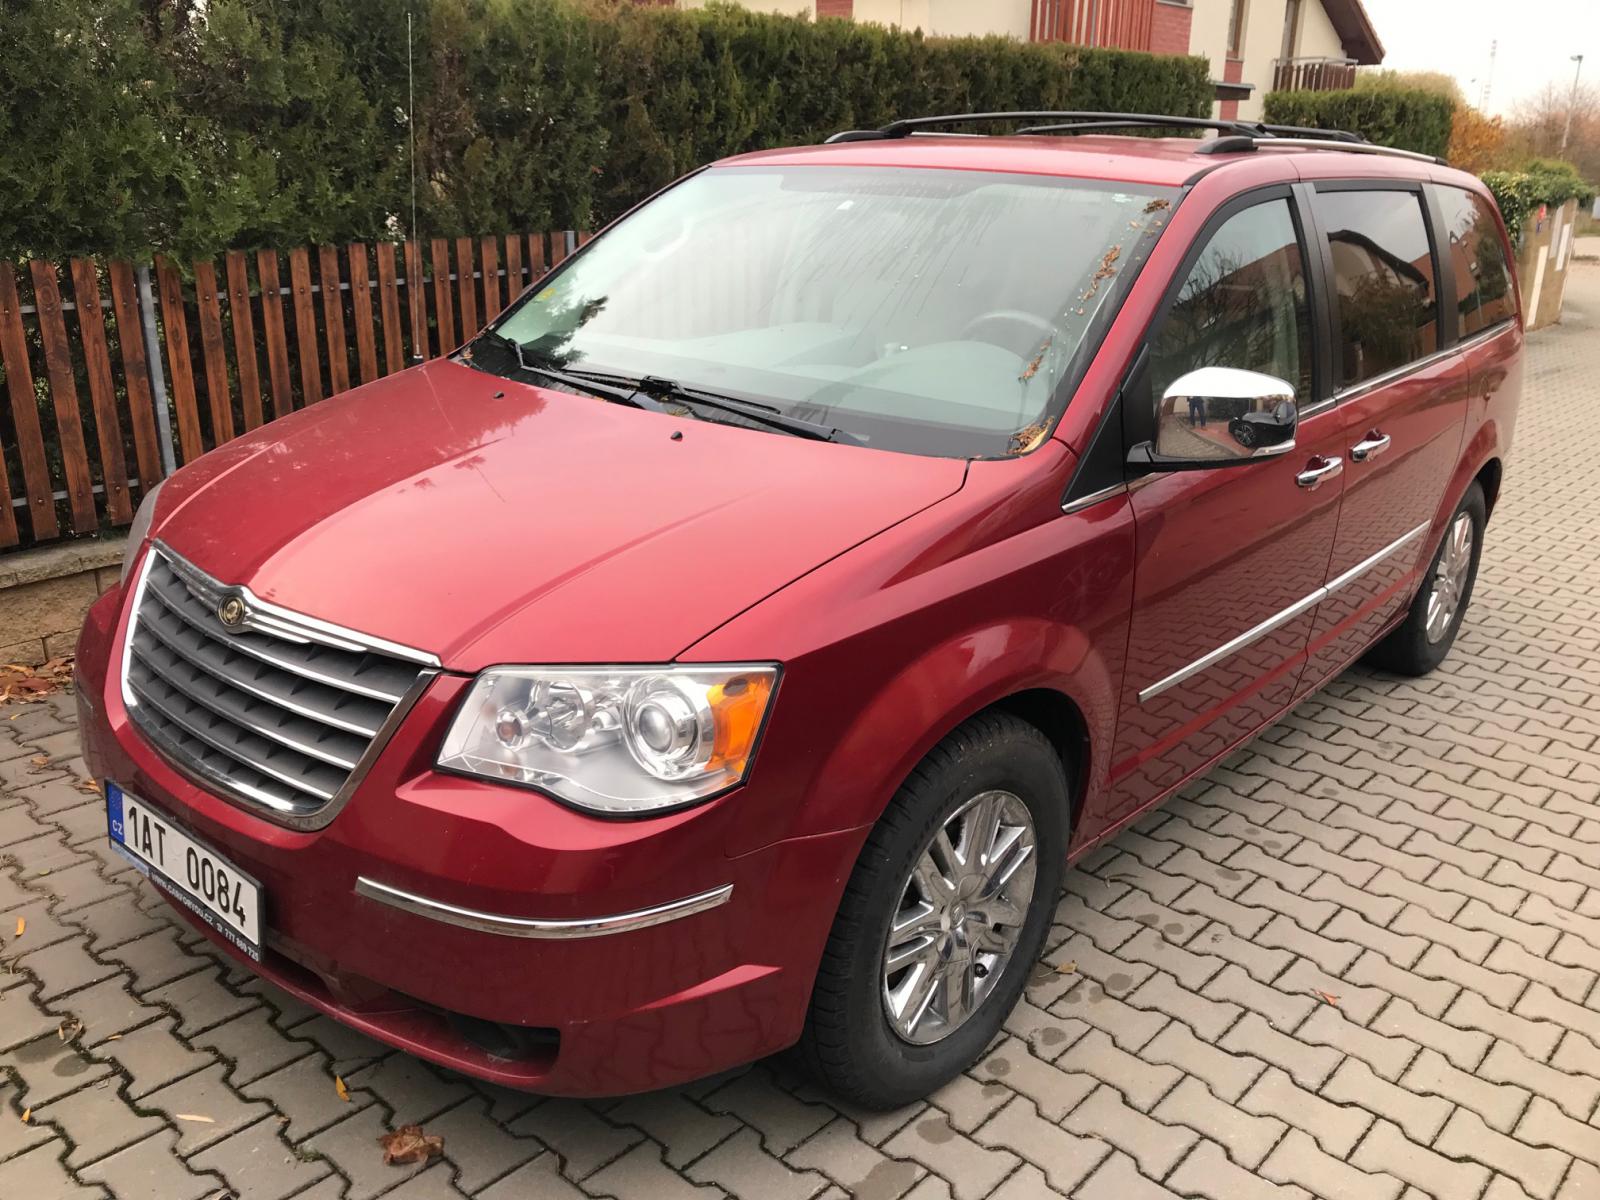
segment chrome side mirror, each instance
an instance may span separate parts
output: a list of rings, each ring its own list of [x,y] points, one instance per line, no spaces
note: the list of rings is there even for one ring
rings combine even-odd
[[[1192,463],[1198,466],[1216,466],[1284,453],[1294,449],[1297,418],[1294,385],[1276,377],[1240,369],[1212,366],[1186,373],[1168,388],[1158,403],[1154,463]]]

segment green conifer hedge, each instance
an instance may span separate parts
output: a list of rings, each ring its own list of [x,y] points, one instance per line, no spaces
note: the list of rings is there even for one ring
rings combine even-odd
[[[1205,60],[979,38],[933,39],[877,26],[762,15],[727,6],[688,11],[599,0],[6,0],[0,17],[0,256],[143,255],[156,248],[186,261],[228,248],[400,237],[410,228],[413,131],[418,222],[423,237],[596,226],[697,164],[734,152],[818,140],[837,129],[877,125],[898,116],[951,111],[1051,108],[1205,114],[1212,98]],[[415,123],[408,122],[408,50],[415,73]]]

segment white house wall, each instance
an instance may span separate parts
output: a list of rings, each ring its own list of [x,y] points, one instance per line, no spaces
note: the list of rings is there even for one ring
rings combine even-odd
[[[1300,57],[1318,57],[1341,58],[1346,56],[1342,42],[1327,15],[1321,3],[1315,2],[1303,5],[1300,36],[1295,54]]]
[[[1221,79],[1226,58],[1227,38],[1231,8],[1231,0],[1194,0],[1190,40],[1190,54],[1206,57],[1211,63],[1213,79]],[[1247,0],[1250,9],[1270,5],[1273,0]]]

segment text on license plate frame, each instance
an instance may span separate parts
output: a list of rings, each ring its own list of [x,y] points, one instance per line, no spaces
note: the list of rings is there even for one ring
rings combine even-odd
[[[108,780],[104,786],[109,837],[113,845],[139,869],[159,881],[169,893],[255,961],[261,959],[261,907],[264,890],[256,880],[220,854],[193,837],[158,810]]]

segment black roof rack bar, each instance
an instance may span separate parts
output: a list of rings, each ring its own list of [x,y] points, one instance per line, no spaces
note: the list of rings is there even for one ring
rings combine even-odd
[[[1261,136],[1307,138],[1365,144],[1367,139],[1356,133],[1344,130],[1267,124],[1251,125],[1247,126],[1255,136]]]
[[[1111,130],[1135,128],[1157,128],[1154,124],[1139,120],[1117,119],[1092,121],[1079,121],[1028,126],[1015,131],[1016,135],[1034,135],[1052,133],[1090,133]]]
[[[1195,128],[1245,135],[1259,135],[1259,129],[1237,121],[1153,114],[1041,110],[1025,111],[947,114],[896,120],[877,130],[852,130],[834,134],[828,141],[837,142],[904,138],[919,130],[943,125],[1018,120],[1063,123],[1115,121],[1120,127]]]
[[[896,120],[876,130],[852,130],[837,132],[826,140],[830,143],[901,139],[936,126],[1004,121],[1042,122],[1026,125],[1013,132],[1019,135],[1054,133],[1072,134],[1131,128],[1203,129],[1216,131],[1219,136],[1196,146],[1195,153],[1212,155],[1247,152],[1266,147],[1340,150],[1401,157],[1447,165],[1443,158],[1373,144],[1352,131],[1231,120],[1155,114],[1039,110],[1025,111],[946,114]]]

